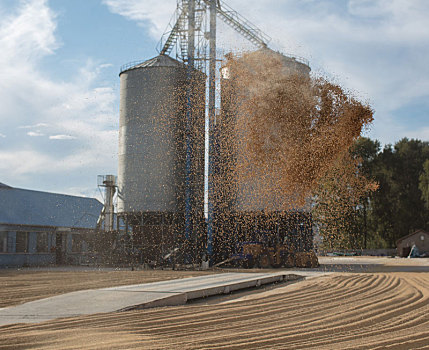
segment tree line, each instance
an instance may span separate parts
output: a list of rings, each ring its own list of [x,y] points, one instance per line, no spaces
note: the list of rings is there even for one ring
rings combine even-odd
[[[395,248],[398,239],[418,229],[429,230],[429,142],[413,139],[404,138],[393,145],[389,144],[382,148],[380,142],[364,137],[360,137],[346,154],[342,155],[338,161],[338,165],[327,174],[314,195],[315,203],[313,210],[314,219],[319,228],[325,248],[345,249]]]

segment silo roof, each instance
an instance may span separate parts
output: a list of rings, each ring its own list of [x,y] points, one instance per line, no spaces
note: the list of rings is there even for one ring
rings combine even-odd
[[[140,64],[136,67],[151,67],[160,66],[164,67],[169,66],[175,67],[179,66],[183,68],[184,64],[166,55],[158,55],[160,56],[155,57],[144,62]]]
[[[273,50],[269,48],[263,48],[256,51],[268,56],[278,56],[282,57],[283,60],[290,61],[294,61],[298,63],[302,64],[310,68],[309,63],[309,62],[306,58],[298,56],[291,54],[279,52]]]
[[[146,61],[134,62],[128,63],[121,67],[121,73],[125,71],[139,68],[156,67],[186,67],[186,65],[171,57],[166,55],[160,55]]]

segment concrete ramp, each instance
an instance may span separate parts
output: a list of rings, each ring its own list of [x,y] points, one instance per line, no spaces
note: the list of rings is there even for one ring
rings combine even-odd
[[[184,305],[188,300],[229,293],[234,291],[287,280],[295,280],[306,274],[294,274],[283,271],[278,273],[227,273],[210,275],[151,283],[73,292],[30,302],[17,306],[0,309],[0,325],[19,323],[35,323],[59,318],[102,313],[122,311],[162,306]]]

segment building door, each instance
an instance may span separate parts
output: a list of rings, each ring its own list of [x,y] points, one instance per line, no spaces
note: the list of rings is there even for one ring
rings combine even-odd
[[[409,255],[411,251],[411,247],[403,247],[402,250],[402,255],[400,256],[404,257],[408,257],[408,255]]]
[[[60,233],[56,233],[56,264],[59,265],[64,264],[64,246],[63,242],[64,240],[64,236]]]

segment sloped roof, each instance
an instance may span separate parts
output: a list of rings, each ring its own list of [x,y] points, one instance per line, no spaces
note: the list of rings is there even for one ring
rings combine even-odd
[[[132,62],[126,64],[122,66],[120,72],[120,76],[124,72],[131,70],[140,68],[155,67],[177,67],[186,68],[185,64],[167,55],[159,55],[155,57],[144,61]]]
[[[400,239],[397,240],[396,243],[397,244],[404,240],[417,234],[421,234],[423,233],[427,235],[429,235],[429,232],[427,232],[421,229],[417,230],[413,232],[412,233],[400,238]]]
[[[135,66],[134,68],[149,67],[184,67],[186,66],[182,63],[166,55],[160,55],[153,58],[143,62]]]
[[[103,206],[99,201],[93,198],[89,198],[60,194],[22,189],[5,186],[0,186],[0,224],[6,224],[59,227],[84,228],[95,228],[97,220]]]

